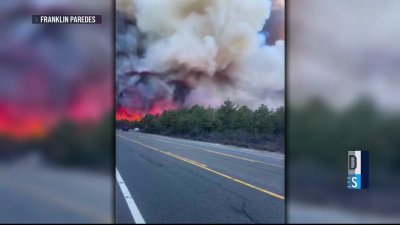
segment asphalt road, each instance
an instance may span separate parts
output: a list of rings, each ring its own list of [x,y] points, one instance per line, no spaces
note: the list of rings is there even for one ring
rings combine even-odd
[[[141,219],[146,223],[284,223],[284,158],[283,154],[246,149],[235,147],[141,133],[133,131],[125,132],[117,130],[116,145],[117,174],[122,178],[116,184],[116,223],[134,223]]]
[[[69,169],[50,167],[37,162],[33,162],[29,157],[15,162],[4,163],[0,164],[0,223],[109,223],[114,222],[113,203],[113,177],[103,174],[95,173],[78,169]]]

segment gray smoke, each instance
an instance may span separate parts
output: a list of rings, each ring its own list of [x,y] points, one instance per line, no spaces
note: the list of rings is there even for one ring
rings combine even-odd
[[[266,45],[265,38],[261,31],[271,12],[271,1],[249,0],[245,1],[235,0],[176,0],[172,1],[154,0],[118,0],[117,4],[116,25],[116,54],[117,108],[124,108],[131,113],[146,112],[153,112],[170,107],[190,106],[195,104],[216,106],[222,103],[225,99],[229,98],[241,105],[255,107],[262,103],[274,107],[284,105],[284,41],[279,40],[273,45]]]

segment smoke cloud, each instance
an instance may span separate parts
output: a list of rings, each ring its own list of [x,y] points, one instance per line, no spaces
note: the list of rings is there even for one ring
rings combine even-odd
[[[265,22],[269,18],[272,8],[272,1],[251,0],[247,1],[233,0],[176,0],[172,1],[154,0],[137,0],[131,1],[121,0],[117,2],[116,27],[116,50],[117,114],[124,114],[159,113],[168,108],[187,107],[197,104],[208,106],[215,106],[221,104],[225,99],[229,98],[241,105],[246,105],[253,108],[261,104],[266,104],[271,107],[276,107],[284,104],[284,40],[278,40],[272,45],[266,45]]]

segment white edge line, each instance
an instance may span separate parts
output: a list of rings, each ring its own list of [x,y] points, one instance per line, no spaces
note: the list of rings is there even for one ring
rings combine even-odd
[[[131,213],[135,223],[138,224],[145,224],[145,222],[137,206],[128,189],[117,168],[116,169],[116,179],[123,194]]]

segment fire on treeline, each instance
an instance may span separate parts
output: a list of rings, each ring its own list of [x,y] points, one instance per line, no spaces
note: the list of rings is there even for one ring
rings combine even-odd
[[[284,56],[285,44],[283,34],[283,3],[279,1],[229,1],[183,1],[173,5],[160,1],[135,0],[137,1],[125,1],[117,6],[116,19],[116,44],[115,48],[116,58],[115,76],[116,80],[116,120],[136,121],[147,114],[156,115],[166,110],[189,108],[195,105],[216,107],[229,98],[239,105],[245,105],[253,110],[262,104],[275,108],[284,105]],[[153,18],[155,8],[160,9],[158,19]]]
[[[218,107],[205,107],[198,105],[167,110],[159,113],[151,114],[139,114],[138,118],[133,115],[127,115],[116,122],[117,129],[125,128],[122,130],[132,129],[139,130],[143,132],[150,133],[209,141],[267,150],[272,151],[283,151],[284,130],[285,124],[284,118],[285,116],[284,107],[280,107],[272,109],[263,104],[254,110],[246,106],[240,106],[228,99]]]

